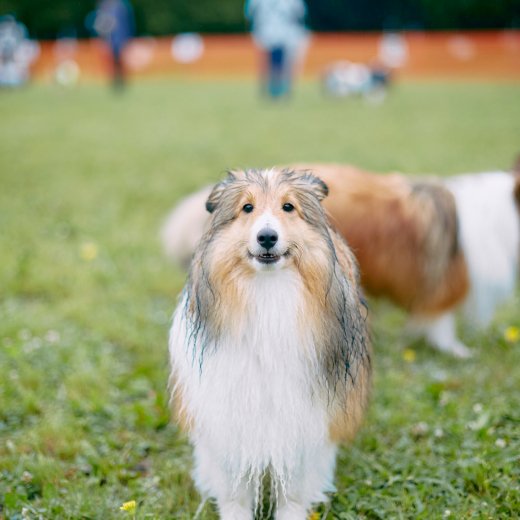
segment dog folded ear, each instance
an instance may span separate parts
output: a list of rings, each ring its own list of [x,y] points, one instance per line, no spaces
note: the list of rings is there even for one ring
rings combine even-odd
[[[320,201],[327,197],[329,193],[328,185],[318,177],[311,173],[306,174],[306,179],[312,186],[313,190]]]
[[[302,170],[295,172],[299,177],[300,181],[310,187],[315,196],[321,201],[328,196],[329,192],[328,187],[325,182],[308,170]]]
[[[205,205],[206,209],[209,213],[213,213],[221,199],[222,194],[226,187],[236,179],[235,175],[232,171],[228,171],[228,176],[223,180],[215,185],[208,198]]]

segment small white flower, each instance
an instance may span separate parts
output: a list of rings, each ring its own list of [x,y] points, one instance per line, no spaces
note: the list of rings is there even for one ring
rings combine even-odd
[[[420,437],[426,435],[429,429],[429,427],[427,423],[423,422],[419,422],[412,427],[411,431],[414,436]]]
[[[501,438],[497,438],[499,439],[496,439],[495,444],[498,448],[505,448],[507,444],[505,440],[506,439]]]
[[[479,431],[485,428],[489,422],[490,416],[489,412],[485,412],[481,414],[474,421],[470,421],[467,426],[468,426],[468,428],[474,431]]]
[[[444,437],[444,432],[442,428],[438,427],[434,429],[434,437],[436,438],[440,438]]]
[[[447,518],[451,516],[451,511],[448,509],[446,509],[443,514],[443,517],[446,518]]]
[[[473,412],[476,414],[480,414],[482,412],[483,408],[482,404],[480,403],[475,403],[473,406]]]
[[[22,482],[26,483],[30,483],[33,479],[33,475],[29,472],[28,471],[24,471],[21,477]]]

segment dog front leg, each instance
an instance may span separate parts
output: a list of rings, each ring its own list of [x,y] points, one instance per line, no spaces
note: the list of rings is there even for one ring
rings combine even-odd
[[[233,476],[228,473],[209,443],[199,439],[194,448],[195,467],[193,477],[200,494],[205,498],[210,497],[216,499],[218,509],[222,520],[253,520],[253,495],[251,487],[246,479],[242,478],[237,482],[233,480]]]
[[[302,456],[302,462],[299,468],[295,469],[291,476],[290,480],[283,483],[278,482],[276,520],[306,520],[313,504],[328,501],[327,492],[335,491],[333,481],[337,449],[335,444],[328,442],[320,446],[314,446],[306,451]]]

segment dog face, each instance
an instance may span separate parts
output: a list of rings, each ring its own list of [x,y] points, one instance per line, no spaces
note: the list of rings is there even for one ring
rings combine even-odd
[[[230,173],[227,179],[217,185],[208,198],[206,206],[212,217],[210,235],[211,246],[208,251],[214,261],[239,266],[250,272],[273,271],[293,266],[312,251],[312,257],[320,256],[319,251],[325,249],[323,230],[327,228],[326,218],[319,202],[327,195],[327,187],[320,179],[306,172],[267,170],[261,171],[249,170]]]

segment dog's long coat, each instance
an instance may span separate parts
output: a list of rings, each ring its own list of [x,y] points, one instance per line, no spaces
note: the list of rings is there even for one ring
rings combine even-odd
[[[304,520],[312,503],[326,500],[325,492],[332,490],[337,443],[352,438],[359,426],[368,398],[370,382],[370,361],[364,309],[359,300],[355,262],[345,243],[330,227],[320,203],[328,188],[312,174],[270,170],[237,172],[215,187],[206,204],[212,215],[209,228],[197,247],[189,279],[174,316],[170,337],[171,383],[174,412],[193,442],[195,462],[194,479],[202,495],[215,498],[223,519],[251,519],[260,502],[265,473],[270,475],[272,501],[277,506],[277,520]]]

